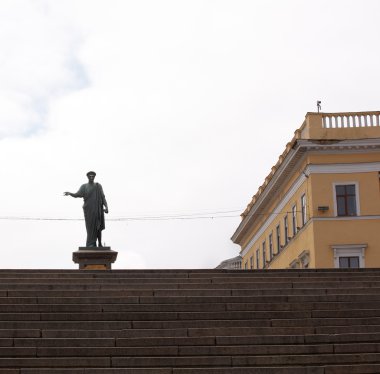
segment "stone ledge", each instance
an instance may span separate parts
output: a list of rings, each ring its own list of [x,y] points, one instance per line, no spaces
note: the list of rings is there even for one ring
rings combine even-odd
[[[79,247],[78,251],[73,252],[73,262],[79,264],[79,270],[111,270],[111,264],[115,262],[117,257],[118,252],[111,250],[111,247]]]

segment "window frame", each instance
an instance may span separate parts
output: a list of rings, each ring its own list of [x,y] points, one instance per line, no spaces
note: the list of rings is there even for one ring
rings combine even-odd
[[[359,183],[356,181],[342,181],[340,182],[333,182],[333,191],[334,211],[334,216],[337,217],[346,217],[344,218],[351,217],[356,217],[360,216],[360,211],[359,190]],[[338,204],[336,191],[336,187],[339,186],[346,186],[349,185],[354,185],[355,187],[355,196],[356,210],[356,214],[354,215],[338,215]]]
[[[365,266],[365,251],[367,247],[367,244],[348,244],[346,245],[332,245],[331,248],[333,249],[334,255],[334,266],[335,268],[339,268],[339,258],[342,257],[359,257],[359,268],[364,268]]]
[[[258,247],[256,250],[256,269],[260,269],[259,262],[260,249]]]
[[[289,240],[288,241],[289,235],[289,228],[288,215],[285,215],[283,219],[284,221],[284,234],[285,238],[284,245],[286,246],[288,244]]]
[[[266,264],[266,241],[265,239],[262,243],[262,259],[263,269],[265,268]]]
[[[339,256],[339,268],[342,269],[353,269],[360,268],[360,257],[358,256]],[[341,260],[342,260],[347,258],[349,267],[348,265],[347,267],[341,266]],[[357,259],[357,267],[350,266],[351,260],[353,259]]]
[[[300,261],[301,268],[309,268],[310,260],[310,251],[308,250],[303,250],[299,256],[298,257],[298,258]]]
[[[269,258],[270,262],[272,260],[274,256],[273,247],[273,232],[271,232],[268,237],[268,244],[269,254]]]
[[[280,253],[282,248],[281,247],[281,228],[279,223],[276,227],[276,240],[277,250],[277,254]]]
[[[302,228],[307,222],[307,206],[306,193],[305,193],[301,195],[301,200],[300,198],[301,204],[301,218]]]
[[[296,235],[298,230],[297,227],[297,204],[295,203],[292,207],[292,231],[294,237]]]

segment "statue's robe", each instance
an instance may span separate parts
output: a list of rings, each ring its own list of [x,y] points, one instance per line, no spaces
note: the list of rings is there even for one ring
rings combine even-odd
[[[99,183],[86,183],[81,186],[79,190],[75,195],[84,199],[84,203],[83,207],[86,227],[87,235],[86,247],[96,247],[96,243],[99,232],[105,228],[105,223],[103,206],[107,204],[104,193],[102,187]]]

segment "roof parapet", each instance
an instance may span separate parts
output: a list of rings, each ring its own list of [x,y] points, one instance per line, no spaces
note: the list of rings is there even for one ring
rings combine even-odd
[[[380,111],[371,111],[367,112],[349,112],[327,113],[316,113],[310,112],[306,114],[305,125],[301,135],[301,139],[347,139],[370,138],[375,138],[380,137]]]

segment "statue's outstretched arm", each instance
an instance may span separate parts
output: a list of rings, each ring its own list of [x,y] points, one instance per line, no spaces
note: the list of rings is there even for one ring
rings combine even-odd
[[[79,192],[74,193],[68,192],[64,192],[64,196],[71,196],[75,198],[82,197],[84,197],[84,186],[81,186],[79,190],[77,191]]]
[[[64,192],[64,196],[71,196],[75,198],[80,197],[82,197],[77,194],[79,193]]]

